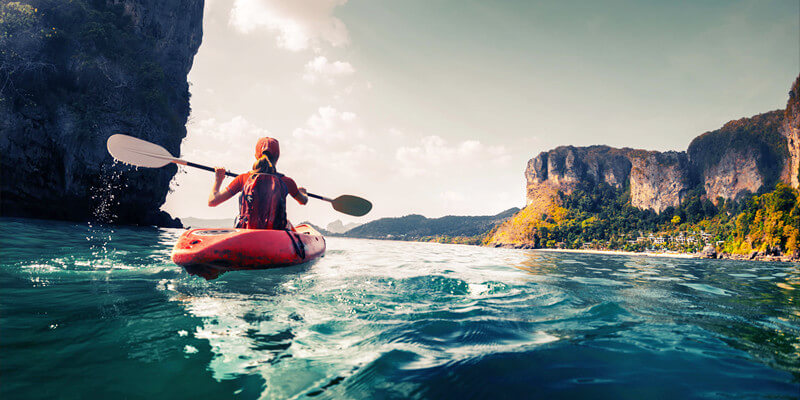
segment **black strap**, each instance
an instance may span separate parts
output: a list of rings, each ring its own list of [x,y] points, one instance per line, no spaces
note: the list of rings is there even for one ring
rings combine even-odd
[[[305,259],[306,256],[305,251],[305,246],[302,241],[299,237],[295,237],[295,233],[287,230],[286,232],[291,240],[296,253],[301,259]]]

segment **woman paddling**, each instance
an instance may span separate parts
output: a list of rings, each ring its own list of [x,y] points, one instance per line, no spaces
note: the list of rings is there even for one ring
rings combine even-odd
[[[280,154],[278,141],[273,138],[265,137],[257,140],[255,156],[257,160],[254,164],[251,171],[237,176],[222,192],[218,191],[225,176],[226,170],[220,167],[215,168],[215,181],[208,200],[208,205],[213,207],[229,199],[241,191],[239,206],[239,214],[235,227],[246,229],[264,229],[287,230],[293,229],[286,216],[286,197],[289,193],[299,203],[303,205],[307,203],[308,199],[306,191],[303,187],[298,188],[294,180],[277,172],[275,166]]]

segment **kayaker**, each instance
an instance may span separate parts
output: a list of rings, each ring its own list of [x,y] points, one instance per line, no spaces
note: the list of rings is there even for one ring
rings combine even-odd
[[[236,228],[252,229],[264,229],[291,230],[292,226],[288,221],[286,215],[286,197],[288,193],[299,203],[303,205],[307,203],[308,199],[305,188],[297,186],[294,180],[277,172],[275,166],[280,154],[279,143],[275,138],[265,137],[259,139],[256,145],[255,157],[257,161],[253,164],[252,171],[237,176],[223,191],[219,191],[221,184],[225,177],[226,170],[221,167],[215,167],[215,181],[208,200],[208,205],[213,207],[224,202],[241,191],[239,213],[236,224]]]

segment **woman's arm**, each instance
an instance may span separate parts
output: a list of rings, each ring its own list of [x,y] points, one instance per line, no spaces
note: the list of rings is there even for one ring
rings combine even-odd
[[[211,208],[231,198],[234,195],[226,189],[221,192],[219,192],[220,187],[223,180],[224,180],[226,171],[225,168],[217,167],[215,169],[215,181],[208,199],[208,204]]]

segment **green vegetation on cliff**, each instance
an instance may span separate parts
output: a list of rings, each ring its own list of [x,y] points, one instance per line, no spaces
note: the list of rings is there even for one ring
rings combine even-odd
[[[559,247],[576,249],[585,247],[639,251],[652,248],[686,251],[697,251],[708,243],[718,245],[723,251],[734,254],[749,254],[753,253],[798,255],[798,241],[800,237],[800,193],[782,183],[778,183],[772,191],[747,196],[739,201],[721,201],[718,207],[703,197],[702,188],[689,193],[678,208],[670,207],[658,214],[650,210],[641,210],[630,204],[628,191],[615,189],[606,184],[582,186],[568,195],[549,196],[531,204],[487,236],[486,244],[507,244],[551,248]]]
[[[786,254],[798,256],[798,240],[800,240],[800,206],[798,190],[791,188],[780,182],[775,190],[758,196],[752,196],[743,203],[742,211],[731,215],[725,225],[719,224],[720,232],[727,234],[723,248],[726,252],[743,254],[758,252],[776,253],[780,251]]]

